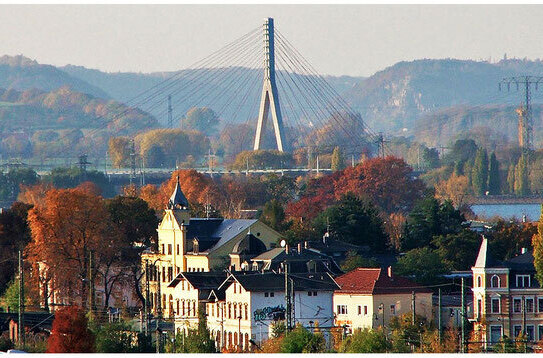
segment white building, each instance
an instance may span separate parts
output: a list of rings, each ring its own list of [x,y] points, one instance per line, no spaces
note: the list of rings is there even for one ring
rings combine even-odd
[[[217,290],[213,290],[209,297],[211,302],[207,303],[208,325],[219,347],[238,347],[244,350],[250,350],[250,340],[259,345],[271,336],[273,327],[276,322],[285,318],[285,274],[274,273],[236,272],[231,274]],[[333,325],[334,317],[332,306],[333,291],[339,287],[328,274],[312,274],[297,274],[289,275],[294,287],[293,304],[294,320],[293,324],[300,324],[311,330],[314,326],[329,327]]]
[[[400,276],[393,275],[391,268],[387,271],[380,268],[359,268],[336,278],[336,282],[342,288],[334,293],[333,300],[337,326],[345,326],[351,331],[358,329],[368,328],[387,327],[393,317],[412,312],[414,303],[416,315],[425,316],[428,320],[432,320],[432,291]]]

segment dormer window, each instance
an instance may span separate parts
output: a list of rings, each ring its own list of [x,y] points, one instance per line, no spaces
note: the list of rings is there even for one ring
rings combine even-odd
[[[516,275],[516,284],[518,288],[530,287],[531,285],[530,279],[530,275]]]

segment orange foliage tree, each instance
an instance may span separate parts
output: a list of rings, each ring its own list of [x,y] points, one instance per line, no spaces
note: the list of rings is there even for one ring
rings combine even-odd
[[[78,299],[86,300],[86,284],[83,280],[87,277],[89,252],[94,251],[97,263],[103,257],[114,253],[117,234],[110,225],[109,214],[101,198],[79,188],[74,189],[52,189],[48,191],[45,197],[44,205],[38,205],[29,211],[28,220],[32,235],[32,240],[26,249],[30,263],[40,265],[49,277],[53,277],[54,289],[60,292],[72,302]]]
[[[83,310],[79,307],[75,306],[69,306],[56,311],[51,333],[47,343],[47,353],[92,353],[96,350],[94,346],[95,338],[88,326],[88,322]]]

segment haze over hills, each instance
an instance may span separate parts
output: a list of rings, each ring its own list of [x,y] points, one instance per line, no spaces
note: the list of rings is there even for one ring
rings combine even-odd
[[[522,93],[513,86],[510,93],[505,90],[498,92],[498,82],[505,77],[530,74],[534,75],[543,74],[543,62],[539,60],[504,59],[496,63],[478,61],[447,59],[424,59],[408,62],[400,62],[367,78],[343,76],[339,77],[327,76],[326,79],[364,119],[367,125],[375,131],[381,131],[391,135],[412,136],[431,145],[446,145],[455,137],[473,128],[493,127],[499,137],[505,135],[509,140],[516,140],[516,114],[513,109],[522,101]],[[67,86],[79,92],[88,93],[101,98],[111,98],[124,103],[173,75],[173,72],[139,73],[111,73],[70,65],[58,68],[38,63],[20,56],[12,57],[5,56],[0,59],[0,87],[22,89],[37,88],[48,91]],[[256,116],[256,108],[245,105],[228,120],[242,123]],[[188,101],[173,104],[176,119],[183,115],[193,105],[205,105],[205,102],[193,104]],[[166,118],[164,104],[147,110],[164,124]],[[260,70],[243,68],[249,83],[261,75]],[[250,95],[246,103],[257,103],[260,95],[260,88],[258,84]],[[285,112],[296,112],[296,103],[283,101]],[[224,106],[228,100],[226,96],[217,100],[216,107]],[[202,85],[205,80],[201,75],[194,80],[194,86]],[[536,104],[541,97],[534,92],[533,100]],[[536,133],[536,142],[541,139]],[[220,91],[229,92],[226,87]],[[492,124],[501,123],[498,127]],[[222,83],[215,85],[220,88]]]

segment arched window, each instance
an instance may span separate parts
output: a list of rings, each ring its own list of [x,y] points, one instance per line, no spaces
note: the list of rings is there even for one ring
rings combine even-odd
[[[228,319],[231,319],[231,303],[228,303]]]
[[[482,287],[482,280],[481,276],[478,276],[477,279],[477,287]]]
[[[248,320],[248,306],[246,303],[244,306],[244,310],[245,320]]]
[[[196,316],[197,316],[196,306],[196,302],[194,300],[193,303],[193,315]]]
[[[176,314],[179,315],[180,311],[180,306],[179,299],[177,299],[176,302],[177,309],[176,310]]]
[[[228,332],[228,347],[231,347],[232,345],[232,332]]]
[[[233,308],[234,318],[238,319],[236,318],[238,318],[237,309],[237,303],[235,303],[233,304]]]
[[[238,336],[237,332],[234,332],[233,338],[234,342],[234,345],[238,345]]]
[[[249,338],[248,333],[245,333],[244,345],[245,343],[244,348],[246,350],[248,350],[249,346]]]
[[[174,312],[173,300],[173,296],[170,294],[168,298],[168,305],[169,311],[169,315],[172,316]]]
[[[182,316],[185,316],[185,300],[182,300]]]
[[[500,280],[499,276],[495,275],[493,275],[491,279],[491,287],[495,287],[499,288],[500,286]]]

